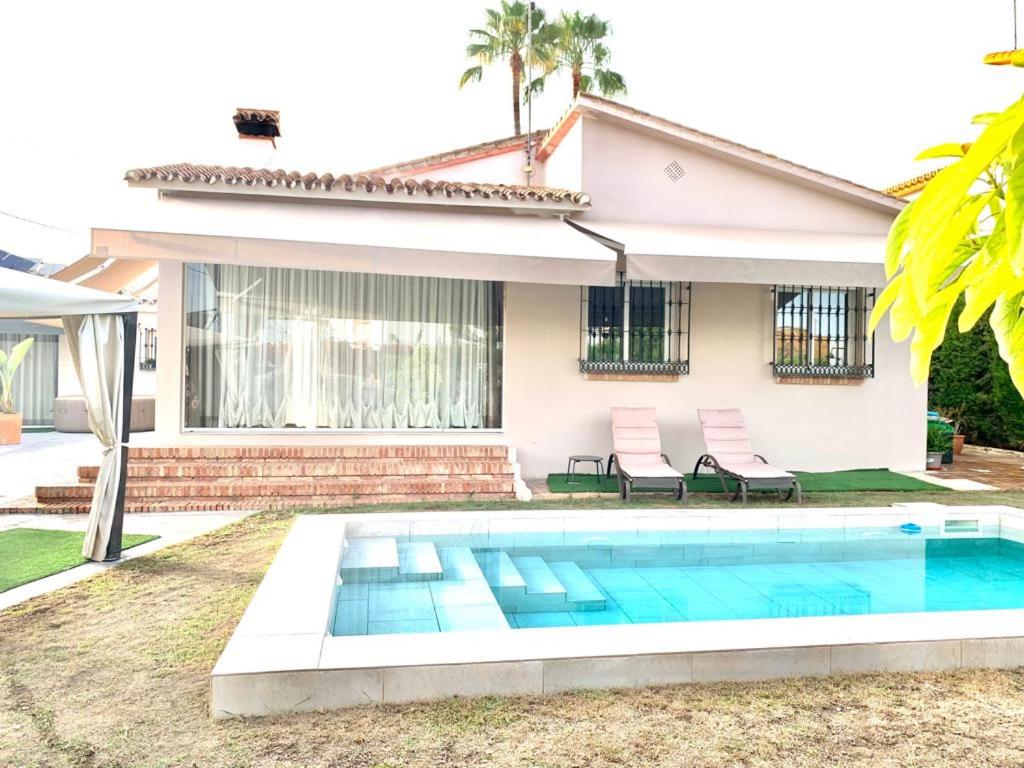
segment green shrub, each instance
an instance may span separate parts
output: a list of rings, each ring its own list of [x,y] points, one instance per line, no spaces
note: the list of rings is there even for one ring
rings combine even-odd
[[[927,441],[926,450],[930,453],[944,453],[952,448],[952,432],[948,425],[940,422],[929,422],[927,428]]]
[[[986,315],[967,334],[960,334],[955,325],[961,306],[953,310],[944,342],[934,354],[929,383],[929,409],[944,411],[964,406],[962,430],[968,443],[1010,449],[1024,449],[1024,400],[1013,386],[1005,363],[1001,359]]]

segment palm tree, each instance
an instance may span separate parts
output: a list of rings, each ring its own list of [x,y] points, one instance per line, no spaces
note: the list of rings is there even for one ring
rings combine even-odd
[[[501,9],[486,9],[487,21],[484,29],[470,29],[470,42],[466,50],[468,57],[475,59],[480,63],[464,71],[459,84],[460,89],[470,82],[481,81],[484,66],[507,59],[511,68],[512,82],[512,101],[515,135],[521,135],[520,104],[521,87],[528,61],[541,67],[543,72],[550,71],[552,59],[551,36],[545,32],[544,12],[535,6],[530,14],[526,3],[501,1]],[[532,50],[527,52],[527,38],[528,14],[533,25]],[[543,75],[527,85],[528,93],[540,91]]]
[[[622,75],[606,68],[610,58],[610,51],[602,41],[611,35],[611,26],[609,22],[600,19],[595,15],[584,16],[578,11],[571,14],[563,12],[557,21],[552,24],[555,50],[555,67],[569,69],[572,75],[572,99],[576,98],[580,91],[591,91],[595,86],[601,94],[611,97],[626,93],[626,85]]]

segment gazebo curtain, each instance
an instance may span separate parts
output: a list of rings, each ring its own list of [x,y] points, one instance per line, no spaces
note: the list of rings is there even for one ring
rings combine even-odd
[[[112,314],[98,315],[65,316],[62,321],[71,354],[82,389],[87,408],[90,427],[103,446],[103,456],[95,486],[83,549],[83,557],[99,562],[106,558],[112,527],[122,465],[120,451],[123,442],[124,330],[121,316]]]

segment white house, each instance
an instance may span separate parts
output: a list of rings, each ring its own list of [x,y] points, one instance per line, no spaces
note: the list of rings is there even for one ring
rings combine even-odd
[[[610,452],[609,407],[656,406],[666,450],[676,465],[687,469],[703,450],[694,411],[700,407],[742,407],[757,448],[776,465],[800,471],[876,467],[915,470],[923,468],[926,392],[910,383],[907,346],[892,343],[885,323],[873,339],[866,335],[867,316],[883,279],[884,236],[904,202],[889,195],[595,96],[583,94],[550,132],[535,137],[532,173],[526,172],[525,136],[492,142],[350,176],[183,164],[131,170],[125,176],[137,199],[92,231],[92,254],[104,258],[157,261],[159,273],[156,441],[169,445],[505,445],[513,447],[524,476],[541,476],[564,467],[568,454]],[[276,127],[277,115],[256,113],[252,120]]]

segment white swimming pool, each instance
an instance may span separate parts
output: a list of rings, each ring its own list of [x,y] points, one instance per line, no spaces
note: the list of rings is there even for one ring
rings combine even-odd
[[[640,510],[324,515],[299,517],[213,671],[213,713],[218,716],[314,710],[377,702],[423,700],[455,695],[543,693],[569,689],[829,674],[843,672],[1024,664],[1024,511],[1005,507],[951,507],[923,504],[874,509],[715,511]]]

